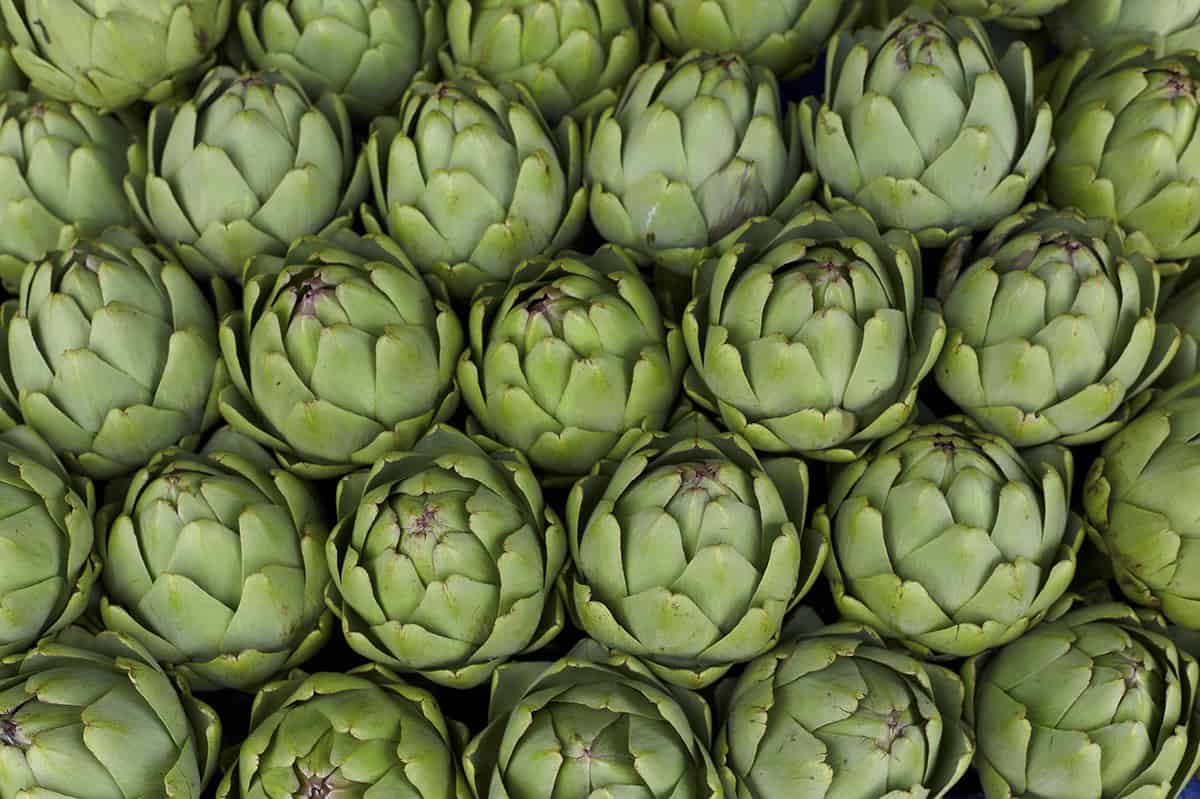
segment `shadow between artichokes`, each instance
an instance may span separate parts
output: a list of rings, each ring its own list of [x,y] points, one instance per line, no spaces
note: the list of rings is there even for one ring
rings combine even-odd
[[[110,228],[100,238],[83,240],[30,266],[23,275],[19,301],[4,305],[0,329],[8,347],[0,347],[0,371],[6,395],[18,405],[26,423],[42,435],[72,471],[98,479],[118,478],[140,468],[159,450],[174,445],[195,446],[199,436],[218,421],[217,397],[229,381],[216,339],[216,315],[209,299],[186,270],[156,247],[144,243],[128,229]],[[212,284],[220,296],[222,284]]]
[[[703,697],[660,681],[637,659],[608,650],[591,640],[584,640],[554,663],[525,662],[504,664],[493,677],[487,727],[469,743],[463,757],[466,777],[477,799],[565,799],[596,794],[640,796],[652,799],[724,799],[723,786],[709,752],[712,729],[711,712]]]
[[[966,238],[954,244],[943,263],[939,291],[950,333],[934,372],[938,383],[951,400],[983,427],[1022,447],[1054,442],[1071,445],[1099,442],[1117,431],[1148,399],[1145,393],[1175,356],[1181,342],[1178,328],[1157,319],[1163,272],[1174,265],[1158,265],[1136,249],[1112,222],[1033,203],[999,223],[974,251]]]
[[[375,664],[367,664],[342,673],[321,672],[310,675],[298,670],[264,687],[256,696],[251,713],[250,731],[216,790],[216,799],[292,799],[296,797],[356,796],[415,797],[422,799],[472,799],[457,758],[468,733],[462,726],[445,718],[432,693],[407,683],[388,670]]]
[[[125,180],[125,192],[139,220],[199,278],[218,276],[241,281],[248,259],[261,254],[283,256],[292,243],[307,235],[327,235],[350,224],[352,212],[365,197],[369,185],[365,163],[356,150],[349,115],[340,97],[329,93],[311,101],[294,78],[280,70],[242,73],[223,65],[208,72],[190,100],[160,103],[150,112],[145,155],[146,175],[131,173]]]
[[[1015,41],[999,59],[980,20],[958,16],[942,17],[914,5],[882,29],[868,28],[835,36],[827,55],[824,99],[808,97],[800,107],[800,128],[807,157],[825,184],[825,198],[842,197],[868,210],[882,227],[912,231],[924,247],[941,247],[972,231],[985,230],[1018,209],[1041,175],[1054,149],[1051,106],[1035,96],[1033,56],[1025,42]]]
[[[2,667],[13,667],[0,675],[0,792],[5,796],[52,796],[67,799],[92,799],[96,797],[170,797],[174,799],[202,799],[204,788],[216,770],[222,725],[213,709],[193,697],[185,681],[170,677],[149,653],[130,638],[110,631],[94,635],[79,627],[68,627],[53,638],[45,639],[29,652],[4,659]]]
[[[770,220],[753,223],[728,251],[701,264],[693,278],[693,298],[683,313],[682,328],[692,366],[684,381],[691,400],[719,414],[725,425],[763,452],[794,453],[836,462],[857,459],[872,441],[895,432],[914,415],[919,384],[932,368],[945,339],[945,325],[936,302],[923,298],[921,255],[916,239],[901,231],[880,232],[866,211],[837,201],[832,212],[810,202],[786,223]]]
[[[827,554],[827,543],[814,531],[805,530],[809,470],[801,459],[785,457],[761,460],[744,438],[721,431],[695,411],[680,414],[667,433],[648,435],[623,460],[601,462],[575,484],[568,498],[566,520],[572,567],[563,575],[570,609],[577,625],[600,644],[637,656],[662,680],[695,690],[713,683],[737,664],[762,654],[777,642],[785,616],[815,583]]]
[[[341,617],[343,633],[351,648],[366,658],[403,672],[416,672],[435,683],[468,689],[487,680],[501,663],[518,654],[539,649],[556,636],[564,625],[563,602],[556,585],[568,551],[562,525],[555,511],[545,502],[538,480],[522,453],[475,440],[452,428],[439,424],[408,451],[385,455],[368,471],[347,476],[337,487],[338,522],[327,543],[327,556],[333,579],[327,603]]]
[[[510,83],[491,84],[468,70],[456,79],[439,83],[417,82],[406,93],[397,114],[375,118],[363,155],[373,187],[373,204],[363,205],[363,221],[369,231],[386,231],[401,244],[421,271],[439,276],[455,300],[468,301],[480,286],[492,283],[506,284],[524,260],[554,253],[574,242],[586,219],[586,195],[581,172],[583,145],[578,124],[568,117],[552,133],[525,87]]]
[[[40,638],[55,633],[80,618],[92,600],[101,564],[93,551],[95,491],[91,480],[70,475],[49,445],[31,427],[19,426],[0,432],[0,659],[29,650]]]
[[[975,750],[973,734],[963,719],[964,686],[956,673],[889,648],[871,629],[850,622],[821,627],[819,619],[802,607],[790,622],[781,645],[750,663],[740,676],[724,683],[719,690],[721,717],[713,754],[731,799],[918,799],[941,799],[965,775]]]
[[[570,252],[558,258],[526,261],[507,288],[499,286],[477,293],[469,319],[470,346],[460,358],[457,374],[465,402],[481,428],[504,444],[521,450],[535,467],[554,476],[581,476],[601,459],[622,457],[647,431],[661,430],[669,419],[688,359],[681,332],[662,315],[651,290],[628,251],[607,244],[591,256]]]
[[[332,615],[323,603],[329,577],[324,550],[330,524],[312,487],[278,466],[266,450],[226,427],[216,432],[199,454],[171,448],[158,454],[130,480],[122,493],[98,514],[98,552],[103,562],[106,593],[98,607],[105,625],[138,641],[162,664],[171,666],[197,691],[229,689],[252,692],[276,674],[305,662],[324,646],[333,628]]]
[[[1019,452],[1000,436],[985,433],[965,417],[951,417],[941,422],[905,428],[885,439],[862,459],[838,468],[833,477],[828,504],[815,511],[813,525],[831,545],[824,569],[841,616],[868,626],[927,657],[966,657],[1000,646],[1020,636],[1071,599],[1067,592],[1075,573],[1077,553],[1083,541],[1083,521],[1069,509],[1074,467],[1070,451],[1055,444]]]
[[[1083,608],[1046,623],[1002,649],[970,659],[962,669],[967,691],[966,716],[979,741],[974,763],[987,799],[1172,799],[1180,795],[1200,763],[1200,722],[1196,702],[1200,666],[1167,637],[1161,618],[1113,602]]]
[[[231,370],[232,383],[220,396],[221,412],[233,428],[273,450],[287,468],[308,479],[328,479],[371,465],[388,452],[410,448],[431,426],[452,416],[460,400],[453,373],[463,345],[463,328],[436,281],[426,282],[393,240],[380,236],[361,237],[344,230],[324,239],[309,236],[294,243],[285,257],[259,256],[248,263],[241,307],[221,320],[220,347]]]

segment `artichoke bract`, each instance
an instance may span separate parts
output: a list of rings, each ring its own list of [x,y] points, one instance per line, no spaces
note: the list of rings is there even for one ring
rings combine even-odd
[[[216,799],[291,799],[295,797],[360,796],[412,797],[422,799],[471,799],[456,755],[466,735],[460,726],[445,718],[432,693],[407,683],[382,667],[370,663],[343,673],[320,672],[310,675],[297,671],[264,687],[256,696],[251,713],[250,732],[216,790]]]
[[[581,120],[615,102],[626,82],[650,49],[646,30],[644,0],[449,0],[446,11],[449,47],[442,51],[442,66],[449,75],[461,74],[463,68],[472,69],[494,81],[520,82],[529,91],[537,107],[553,126],[566,116]]]
[[[27,86],[28,81],[15,62],[11,51],[14,43],[8,33],[4,21],[3,12],[0,8],[0,92],[24,90]]]
[[[401,245],[420,270],[438,275],[456,300],[467,301],[482,284],[507,282],[521,262],[534,257],[551,254],[573,242],[586,219],[586,190],[582,185],[580,132],[573,120],[566,120],[555,137],[535,108],[527,92],[517,84],[492,84],[471,75],[443,83],[417,82],[406,95],[398,115],[375,118],[364,153],[374,191],[374,203],[363,207],[366,228],[375,232],[385,231]]]
[[[723,787],[709,752],[712,722],[710,708],[699,695],[662,683],[636,659],[610,651],[587,639],[554,663],[511,663],[499,669],[493,680],[488,726],[470,742],[463,756],[466,777],[478,799],[572,799],[583,796],[625,796],[652,799],[724,799]]]
[[[1119,42],[1138,41],[1153,43],[1161,50],[1172,52],[1195,49],[1200,43],[1200,0],[1172,0],[1168,2],[1145,2],[1141,0],[1068,0],[1063,7],[1049,18],[1047,26],[1060,49],[1066,53],[1086,48],[1108,48]]]
[[[807,156],[826,185],[826,194],[841,197],[867,209],[882,227],[914,231],[923,246],[937,247],[970,232],[987,229],[1018,209],[1043,172],[1053,150],[1051,107],[1035,97],[1033,57],[1027,45],[1017,41],[999,58],[980,20],[956,16],[943,19],[915,6],[880,30],[872,28],[842,33],[832,41],[827,58],[824,100],[808,97],[801,106],[801,131]]]
[[[391,111],[413,79],[427,74],[436,62],[436,52],[445,40],[444,14],[439,0],[319,0],[299,3],[292,0],[247,0],[237,13],[237,32],[242,49],[251,63],[260,70],[283,70],[297,80],[311,98],[330,92],[339,95],[354,118],[365,121]]]
[[[111,228],[98,239],[81,240],[67,250],[55,252],[26,269],[17,305],[6,307],[0,333],[6,340],[0,372],[8,393],[16,398],[26,423],[42,435],[72,470],[99,479],[119,477],[142,467],[158,450],[177,444],[188,446],[219,420],[217,397],[229,380],[217,343],[216,315],[209,299],[185,269],[122,228]]]
[[[276,674],[305,662],[324,645],[334,625],[323,598],[329,579],[324,550],[330,524],[312,487],[279,467],[264,448],[226,428],[216,432],[199,455],[173,448],[160,452],[132,478],[122,497],[98,515],[98,545],[106,591],[99,608],[105,625],[140,642],[161,663],[172,666],[195,690],[255,690]]]
[[[962,778],[969,766],[975,746],[969,729],[963,720],[964,686],[955,673],[888,648],[871,629],[847,623],[825,627],[807,623],[777,648],[752,662],[729,687],[713,753],[732,799],[877,799],[881,797],[943,797]]]
[[[436,297],[394,242],[378,236],[359,237],[345,230],[330,239],[307,238],[297,241],[285,257],[260,256],[249,263],[241,308],[223,318],[220,330],[221,345],[233,382],[220,396],[220,410],[232,427],[274,450],[282,462],[301,476],[316,479],[335,477],[370,465],[387,452],[408,448],[432,426],[452,415],[460,401],[453,374],[464,344],[462,325],[442,297]]]
[[[140,221],[198,277],[218,275],[240,281],[248,258],[263,254],[282,256],[294,241],[306,235],[324,234],[349,224],[351,213],[365,197],[369,183],[364,165],[355,147],[349,115],[339,96],[327,93],[313,102],[289,75],[276,71],[240,73],[226,66],[209,71],[192,99],[182,103],[160,103],[150,113],[146,146],[146,175],[132,174],[125,181],[125,191]]]
[[[1186,259],[1200,254],[1200,137],[1196,121],[1200,113],[1200,55],[1193,51],[1159,57],[1153,45],[1133,45],[1102,53],[1087,50],[1074,53],[1058,66],[1048,94],[1056,112],[1055,133],[1057,148],[1043,181],[1049,201],[1061,207],[1076,207],[1089,216],[1105,217],[1121,225],[1139,249],[1161,259]]]
[[[684,312],[682,327],[692,366],[684,382],[693,401],[718,412],[727,428],[743,436],[759,451],[803,453],[814,458],[836,461],[854,460],[872,441],[895,432],[913,416],[919,384],[932,368],[947,333],[938,306],[923,297],[920,249],[912,235],[898,231],[881,234],[866,211],[838,203],[832,212],[811,203],[785,224],[771,221],[756,223],[726,253],[702,263],[694,276],[693,299]]]
[[[1083,521],[1069,509],[1074,465],[1070,451],[1054,444],[1019,452],[1002,438],[982,432],[967,419],[952,417],[940,423],[908,427],[883,440],[867,457],[839,468],[832,479],[828,504],[815,511],[813,525],[831,543],[824,569],[842,617],[865,624],[925,656],[962,657],[977,654],[1017,638],[1070,599],[1066,594],[1076,570],[1076,556],[1083,539]]]
[[[1157,380],[1160,386],[1169,387],[1177,385],[1200,373],[1200,281],[1189,281],[1186,285],[1172,293],[1162,305],[1158,318],[1163,324],[1172,325],[1179,329],[1181,335],[1179,349]]]
[[[137,219],[123,193],[122,182],[131,169],[139,169],[134,132],[116,117],[104,116],[85,105],[45,99],[0,87],[0,280],[9,291],[17,290],[26,264],[44,258],[48,252],[69,246],[77,237],[95,237],[110,225],[134,225]]]
[[[1171,799],[1180,795],[1200,761],[1200,722],[1195,704],[1200,671],[1195,660],[1170,641],[1160,620],[1113,602],[1076,610],[1033,631],[1000,650],[968,660],[962,671],[967,692],[966,717],[975,730],[978,746],[974,763],[987,799]]]
[[[234,0],[158,0],[150,4],[139,0],[112,0],[100,4],[90,0],[0,0],[0,13],[15,44],[11,56],[39,92],[58,100],[79,102],[107,113],[125,108],[138,101],[161,102],[177,96],[215,60],[215,50],[229,28]]]
[[[1161,395],[1155,402],[1107,442],[1086,477],[1083,504],[1093,541],[1109,557],[1116,581],[1130,601],[1156,609],[1172,623],[1200,631],[1200,591],[1195,564],[1200,556],[1200,527],[1191,506],[1200,489],[1200,384],[1194,378]]]
[[[458,378],[466,404],[486,433],[522,451],[538,469],[558,475],[584,475],[600,459],[622,457],[646,432],[663,429],[676,399],[688,355],[680,332],[664,320],[654,296],[629,253],[608,244],[591,256],[569,253],[558,259],[527,261],[506,290],[480,294],[473,305],[469,322],[470,346],[459,361]]]
[[[135,797],[170,797],[174,799],[201,799],[203,788],[216,770],[222,724],[213,709],[193,698],[185,682],[171,679],[146,651],[129,638],[110,632],[93,635],[77,627],[70,627],[23,655],[6,659],[0,680],[0,795],[7,797],[45,796],[66,799],[131,799]]]
[[[683,55],[692,50],[739,53],[751,64],[768,68],[784,80],[798,77],[810,69],[833,34],[856,23],[863,0],[790,0],[781,3],[760,0],[649,0],[649,15],[653,28],[668,50],[677,55]]]
[[[760,460],[748,443],[733,434],[723,433],[695,411],[681,416],[668,433],[650,437],[619,463],[602,463],[575,484],[568,498],[566,520],[573,567],[565,581],[573,615],[582,629],[600,643],[637,656],[662,679],[694,690],[720,679],[733,665],[763,654],[777,642],[785,615],[816,581],[827,552],[825,541],[805,527],[809,471],[797,457]]]
[[[540,648],[557,635],[565,620],[556,584],[566,558],[566,540],[560,520],[544,499],[537,478],[519,451],[488,447],[490,452],[459,431],[439,425],[407,452],[386,455],[370,470],[346,477],[338,487],[338,521],[326,548],[334,583],[328,601],[341,617],[346,640],[361,656],[405,672],[417,672],[436,683],[468,688],[486,681],[500,664],[514,655]]]
[[[733,241],[746,223],[757,216],[786,216],[813,194],[817,177],[805,170],[795,105],[784,109],[775,77],[766,68],[752,66],[735,53],[718,55],[696,51],[677,59],[661,60],[641,66],[631,78],[616,106],[604,110],[594,122],[585,167],[592,221],[602,238],[678,268],[687,268],[723,244]]]
[[[1010,27],[1020,29],[1031,29],[1041,27],[1047,15],[1067,4],[1071,0],[940,0],[952,13],[972,17]]]
[[[1179,329],[1157,318],[1161,281],[1160,266],[1131,247],[1119,229],[1108,221],[1042,205],[1030,205],[1003,221],[973,250],[965,238],[950,249],[944,264],[940,293],[949,334],[935,371],[936,381],[949,398],[982,426],[1022,448],[1054,441],[1069,445],[1100,441],[1118,430],[1148,395],[1144,393],[1171,361],[1180,345]]]
[[[0,658],[28,650],[40,637],[57,632],[79,618],[90,603],[100,564],[92,551],[94,536],[93,516],[95,503],[94,488],[88,479],[71,477],[48,444],[29,427],[14,427],[0,434]]]

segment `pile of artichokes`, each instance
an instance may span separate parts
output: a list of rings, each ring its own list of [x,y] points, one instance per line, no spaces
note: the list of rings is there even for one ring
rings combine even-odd
[[[1200,799],[1200,161],[1200,0],[0,0],[0,799]]]

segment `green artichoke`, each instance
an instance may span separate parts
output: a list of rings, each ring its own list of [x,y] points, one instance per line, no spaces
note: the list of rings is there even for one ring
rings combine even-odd
[[[1196,578],[1196,559],[1200,559],[1200,527],[1192,506],[1200,488],[1200,385],[1194,378],[1167,392],[1108,441],[1086,477],[1083,501],[1091,536],[1099,548],[1109,557],[1118,584],[1130,601],[1157,609],[1172,623],[1200,631],[1200,586]]]
[[[729,688],[714,751],[731,799],[878,799],[882,797],[942,798],[968,770],[975,746],[969,729],[963,721],[964,687],[955,673],[887,648],[872,630],[850,624],[799,630],[775,650],[753,661]]]
[[[589,214],[601,237],[686,272],[700,259],[734,241],[751,218],[768,215],[787,216],[814,193],[816,178],[804,165],[795,105],[784,110],[775,78],[766,68],[750,66],[741,56],[709,54],[697,51],[676,60],[663,60],[639,66],[616,105],[603,111],[595,121],[585,165],[586,178],[591,187]]]
[[[282,256],[290,244],[305,235],[326,234],[350,223],[350,214],[366,196],[368,181],[365,165],[356,152],[348,113],[339,96],[327,94],[314,104],[295,81],[283,72],[239,73],[227,66],[210,70],[193,98],[183,103],[161,103],[150,112],[146,149],[146,175],[130,174],[125,183],[126,193],[140,221],[198,277],[217,275],[239,280],[249,258],[262,254]]]
[[[1009,27],[1020,29],[1035,29],[1041,27],[1047,15],[1061,8],[1072,0],[940,0],[951,13],[975,18]]]
[[[920,248],[912,235],[895,230],[882,236],[867,212],[838,202],[832,212],[814,204],[809,204],[784,225],[771,220],[755,224],[729,251],[702,264],[695,275],[693,299],[684,312],[682,327],[692,365],[685,384],[695,401],[718,412],[727,428],[743,436],[759,451],[801,453],[825,460],[842,461],[856,459],[870,442],[897,431],[914,413],[919,384],[932,368],[947,333],[937,303],[923,298]]]
[[[112,225],[133,225],[136,218],[122,191],[122,182],[131,169],[140,170],[134,132],[115,117],[102,115],[85,105],[43,99],[17,91],[4,92],[0,86],[0,280],[9,291],[16,291],[27,263],[42,259],[51,251],[70,246],[78,236],[95,237]]]
[[[455,687],[471,687],[486,681],[500,664],[514,655],[540,648],[557,635],[564,623],[563,605],[555,584],[566,559],[566,542],[560,520],[543,498],[539,483],[523,456],[515,450],[485,449],[458,431],[438,425],[409,451],[385,456],[369,471],[349,476],[338,486],[338,523],[328,541],[327,552],[336,592],[330,591],[329,603],[341,616],[346,640],[361,656],[405,672],[416,672],[435,682]]]
[[[466,404],[485,431],[507,445],[521,450],[538,469],[559,475],[581,476],[601,459],[622,457],[646,431],[662,430],[676,400],[687,357],[681,332],[664,320],[652,292],[628,253],[608,244],[591,256],[569,253],[558,259],[527,262],[505,292],[484,293],[474,301],[470,318],[470,346],[459,361],[458,378]]]
[[[515,663],[502,666],[493,680],[488,726],[468,745],[463,758],[466,776],[478,799],[574,799],[578,797],[644,797],[648,799],[723,799],[724,791],[709,752],[712,721],[708,705],[699,695],[663,684],[636,659],[609,651],[587,639],[555,663]]]
[[[0,8],[0,92],[24,90],[27,86],[27,79],[16,64],[11,51],[14,43],[5,26],[2,10]]]
[[[1048,26],[1061,51],[1071,52],[1087,48],[1107,49],[1123,41],[1141,41],[1155,44],[1160,50],[1171,52],[1196,49],[1200,44],[1200,0],[1079,0],[1068,0],[1063,7],[1049,18]]]
[[[867,209],[883,227],[913,230],[923,246],[937,247],[970,232],[987,229],[1018,209],[1041,175],[1053,150],[1051,107],[1035,98],[1032,52],[1024,42],[1014,42],[1000,59],[980,21],[965,17],[940,18],[916,6],[881,29],[869,28],[836,36],[828,52],[824,100],[808,97],[801,107],[801,131],[807,155],[826,184],[826,195],[843,197]]]
[[[1200,671],[1194,658],[1175,647],[1158,620],[1119,604],[1109,603],[1083,608],[1044,625],[998,651],[970,659],[962,669],[967,692],[966,717],[979,742],[974,762],[987,799],[1170,799],[1179,795],[1200,763],[1200,720],[1197,716],[1196,695]]]
[[[787,0],[781,3],[765,0],[649,0],[649,16],[654,29],[668,50],[680,56],[694,49],[740,54],[752,65],[766,67],[785,80],[796,78],[810,70],[832,35],[855,24],[862,8],[862,0]]]
[[[1059,65],[1050,85],[1050,97],[1056,111],[1055,134],[1057,149],[1046,173],[1045,188],[1050,201],[1062,207],[1077,207],[1090,216],[1109,218],[1126,229],[1137,248],[1162,259],[1186,259],[1200,254],[1200,130],[1196,124],[1200,113],[1200,54],[1191,51],[1159,58],[1151,45],[1133,45],[1102,54],[1082,50]]]
[[[566,519],[573,568],[565,583],[578,626],[598,642],[641,658],[662,680],[697,690],[722,677],[732,666],[762,654],[777,642],[785,615],[816,581],[827,552],[825,541],[805,526],[809,470],[797,457],[760,460],[748,443],[734,434],[723,433],[695,412],[682,416],[669,433],[651,436],[619,463],[601,463],[575,484],[568,499]]]
[[[513,81],[527,88],[539,110],[553,126],[568,115],[581,121],[615,102],[627,80],[642,61],[644,53],[654,54],[653,41],[645,29],[645,0],[447,0],[448,48],[442,52],[442,63],[447,74],[462,74],[463,68],[472,69],[494,81]]]
[[[1161,279],[1159,266],[1130,247],[1116,225],[1069,210],[1060,211],[1045,205],[1030,205],[998,224],[973,253],[967,240],[956,243],[944,260],[941,293],[949,335],[935,370],[937,382],[950,399],[986,429],[1022,447],[1054,441],[1070,445],[1094,442],[1111,436],[1145,400],[1144,390],[1153,384],[1179,348],[1180,334],[1175,326],[1156,319]]]
[[[210,707],[192,697],[185,682],[172,680],[143,648],[127,637],[109,631],[96,636],[72,626],[27,653],[7,659],[0,681],[0,796],[17,799],[40,797],[59,799],[132,799],[136,797],[169,797],[173,799],[202,799],[202,790],[216,768],[221,735],[220,720]]]
[[[1019,452],[1001,437],[982,432],[967,419],[953,416],[943,422],[905,428],[883,441],[867,457],[841,467],[833,477],[828,504],[816,510],[812,524],[831,544],[824,568],[842,617],[865,624],[923,655],[965,657],[999,646],[1020,636],[1069,599],[1065,596],[1076,570],[1076,556],[1083,540],[1083,522],[1069,507],[1074,469],[1071,452],[1054,444]]]
[[[263,688],[253,703],[250,735],[240,746],[232,765],[217,788],[216,799],[280,799],[338,797],[388,797],[420,799],[471,799],[455,752],[465,736],[462,728],[444,717],[433,694],[406,683],[386,669],[372,664],[355,668],[344,674],[295,672]]]
[[[245,0],[236,18],[239,43],[249,61],[258,69],[283,70],[298,81],[311,98],[330,92],[340,95],[351,115],[364,122],[391,111],[413,79],[428,73],[435,63],[437,49],[445,41],[445,22],[440,0]]]
[[[408,448],[435,423],[452,416],[460,400],[453,373],[464,344],[461,323],[441,297],[436,298],[393,241],[375,235],[361,238],[346,231],[330,239],[307,238],[297,241],[285,257],[260,256],[249,263],[242,307],[221,321],[220,345],[232,372],[232,383],[220,397],[221,412],[234,428],[274,450],[286,467],[305,477],[324,479],[369,466],[385,453]]]
[[[569,119],[562,124],[557,140],[532,104],[529,94],[516,84],[493,85],[472,76],[437,84],[418,82],[407,92],[398,115],[374,119],[364,154],[374,190],[374,208],[365,205],[362,215],[369,231],[386,231],[404,247],[419,269],[440,276],[454,298],[465,302],[484,283],[507,283],[518,266],[527,259],[553,253],[574,242],[586,218],[586,190],[582,185],[582,146],[578,125]]]
[[[0,0],[0,13],[14,43],[11,55],[37,91],[61,101],[77,101],[107,113],[124,108],[138,101],[159,102],[177,97],[215,60],[215,50],[229,28],[233,0],[104,0]]]
[[[329,525],[313,488],[279,467],[264,449],[226,428],[215,433],[200,455],[171,449],[160,452],[133,477],[123,496],[100,513],[98,543],[106,592],[99,606],[105,625],[138,641],[161,663],[171,665],[197,690],[255,690],[277,673],[301,664],[323,647],[332,629],[332,617],[323,603],[329,576],[324,551]]]
[[[99,479],[119,477],[142,467],[158,450],[177,444],[189,446],[218,420],[217,397],[228,380],[218,347],[215,313],[204,293],[183,267],[144,244],[126,229],[111,228],[100,238],[81,241],[30,266],[23,276],[19,302],[6,310],[0,332],[7,344],[0,370],[6,393],[16,399],[26,422],[47,440],[72,470]]]
[[[92,483],[85,478],[72,478],[47,443],[29,427],[14,427],[0,434],[0,538],[0,658],[26,651],[42,636],[59,631],[78,618],[90,602],[100,565],[92,551],[94,537],[93,518],[95,498]]]
[[[1171,294],[1163,304],[1157,318],[1164,324],[1172,325],[1179,329],[1181,336],[1179,349],[1159,378],[1159,385],[1166,387],[1175,386],[1200,373],[1200,281],[1189,281],[1187,285]]]

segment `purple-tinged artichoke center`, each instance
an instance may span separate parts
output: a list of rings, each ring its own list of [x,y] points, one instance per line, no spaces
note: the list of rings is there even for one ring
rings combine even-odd
[[[300,279],[293,288],[296,294],[296,299],[294,315],[309,316],[316,314],[316,306],[320,298],[335,291],[335,286],[325,281],[320,271],[315,271]]]
[[[0,720],[0,746],[5,746],[25,750],[29,748],[30,742],[26,737],[18,724],[10,718],[4,718]]]
[[[294,795],[295,799],[329,799],[335,790],[332,779],[332,774],[323,775],[311,774],[306,774],[303,770],[298,768],[297,773],[300,779],[300,788]]]

